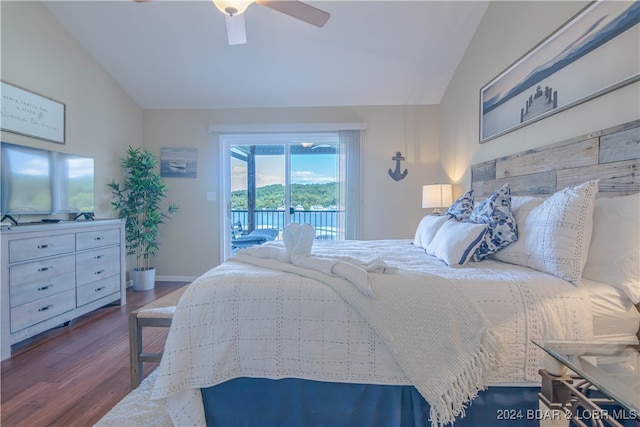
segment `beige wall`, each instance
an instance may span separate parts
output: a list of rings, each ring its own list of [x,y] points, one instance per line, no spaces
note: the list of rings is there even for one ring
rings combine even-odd
[[[208,133],[209,125],[238,126],[269,124],[347,123],[362,122],[368,127],[364,134],[362,157],[362,190],[361,239],[375,239],[412,237],[418,222],[425,213],[421,207],[421,188],[423,184],[441,181],[443,177],[438,158],[438,126],[439,118],[437,105],[412,107],[357,107],[289,108],[226,110],[157,110],[144,112],[144,144],[159,154],[161,147],[189,147],[198,149],[198,170],[196,179],[180,178],[167,178],[166,182],[172,199],[178,200],[182,212],[168,223],[161,241],[162,247],[156,261],[159,276],[188,277],[199,274],[218,263],[220,255],[220,210],[219,135]],[[408,159],[401,165],[409,171],[406,178],[397,183],[388,176],[388,168],[395,169],[395,162],[390,160],[398,150]],[[207,201],[206,194],[213,191],[217,194],[216,201]]]
[[[441,109],[440,157],[445,171],[457,185],[455,194],[460,194],[470,186],[469,165],[516,152],[545,145],[640,118],[640,83],[633,84],[514,131],[498,138],[479,145],[479,92],[482,87],[568,20],[589,3],[580,1],[533,1],[498,1],[490,4],[450,84],[440,105]]]
[[[40,2],[1,2],[1,76],[2,80],[64,103],[66,107],[66,144],[58,144],[2,131],[2,141],[55,150],[95,158],[96,217],[113,217],[110,194],[107,190],[106,183],[120,176],[119,158],[127,145],[142,146],[142,111],[137,105],[69,34],[46,9]]]
[[[161,147],[193,147],[198,149],[199,168],[197,179],[167,179],[170,199],[180,202],[182,212],[166,224],[159,254],[155,262],[159,278],[195,277],[219,262],[219,217],[220,185],[217,135],[208,133],[209,125],[222,124],[364,122],[368,128],[364,135],[362,162],[362,238],[412,237],[415,227],[424,213],[420,205],[421,185],[443,179],[438,159],[439,118],[437,106],[402,107],[364,107],[173,111],[142,111],[39,2],[1,2],[2,35],[1,76],[3,80],[66,103],[66,144],[60,145],[2,131],[2,140],[27,145],[94,157],[96,161],[96,216],[114,217],[110,206],[111,196],[105,183],[121,176],[119,160],[128,145],[137,146],[146,145],[159,156]],[[408,177],[399,182],[393,181],[386,171],[396,165],[391,159],[399,150],[408,160],[401,165],[409,170]],[[206,201],[206,192],[217,193],[217,201]]]
[[[265,123],[360,122],[366,123],[362,159],[362,200],[361,237],[365,239],[410,238],[424,213],[420,205],[421,185],[451,179],[461,183],[457,192],[468,185],[467,169],[470,164],[628,121],[639,117],[638,83],[528,126],[482,145],[478,145],[478,97],[480,88],[584,6],[585,2],[492,2],[453,79],[440,106],[354,107],[230,110],[142,111],[38,2],[1,2],[2,36],[1,76],[3,80],[66,103],[67,143],[61,145],[3,132],[1,140],[95,157],[96,161],[96,212],[98,217],[111,217],[110,196],[105,183],[120,176],[119,160],[128,145],[146,145],[159,155],[161,147],[192,147],[198,149],[198,177],[194,179],[166,179],[171,199],[181,202],[182,212],[167,223],[156,263],[159,277],[195,277],[218,263],[220,234],[219,219],[220,189],[218,135],[208,133],[209,125],[240,125]],[[396,183],[386,173],[396,165],[391,159],[398,150],[408,159],[403,164],[409,171],[407,178]],[[206,201],[206,192],[217,193],[217,201]]]

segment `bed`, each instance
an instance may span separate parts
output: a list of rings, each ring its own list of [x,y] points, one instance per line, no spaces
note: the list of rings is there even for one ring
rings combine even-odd
[[[418,226],[413,240],[357,241],[308,241],[304,226],[290,230],[294,246],[278,241],[239,251],[226,262],[204,274],[187,288],[176,309],[153,393],[154,399],[163,399],[176,425],[248,426],[345,425],[423,426],[428,425],[514,425],[511,415],[520,414],[517,425],[539,425],[535,414],[543,355],[530,339],[637,341],[640,315],[634,305],[640,302],[638,275],[638,151],[640,122],[636,121],[584,137],[473,166],[472,191],[462,195],[442,218],[427,216]],[[482,221],[505,214],[499,227]],[[615,268],[603,260],[615,258]],[[571,159],[558,165],[555,159]]]

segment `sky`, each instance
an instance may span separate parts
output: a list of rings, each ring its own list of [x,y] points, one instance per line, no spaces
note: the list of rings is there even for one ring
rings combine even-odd
[[[297,184],[321,183],[334,182],[337,180],[336,161],[336,155],[328,154],[315,154],[313,155],[296,155],[291,157],[291,182]],[[284,184],[284,173],[285,167],[284,156],[261,156],[256,158],[256,187],[261,187],[273,184]],[[246,189],[246,165],[236,159],[232,159],[232,191]]]

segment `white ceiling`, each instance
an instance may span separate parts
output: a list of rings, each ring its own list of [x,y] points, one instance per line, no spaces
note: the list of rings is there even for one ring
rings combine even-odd
[[[141,3],[130,1],[85,1],[44,1],[45,6],[143,109],[197,109],[220,108],[438,104],[488,5],[486,1],[312,1],[306,2],[330,13],[331,17],[323,28],[318,28],[255,3],[245,12],[247,44],[234,46],[227,45],[224,17],[210,1],[168,1],[158,0]]]

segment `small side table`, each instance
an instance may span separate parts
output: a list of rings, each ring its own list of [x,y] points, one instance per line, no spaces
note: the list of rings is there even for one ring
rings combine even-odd
[[[539,370],[542,380],[541,392],[539,398],[548,408],[579,426],[612,426],[617,427],[633,425],[640,426],[640,346],[631,344],[606,342],[578,342],[533,340],[533,342],[545,351],[545,369]]]

